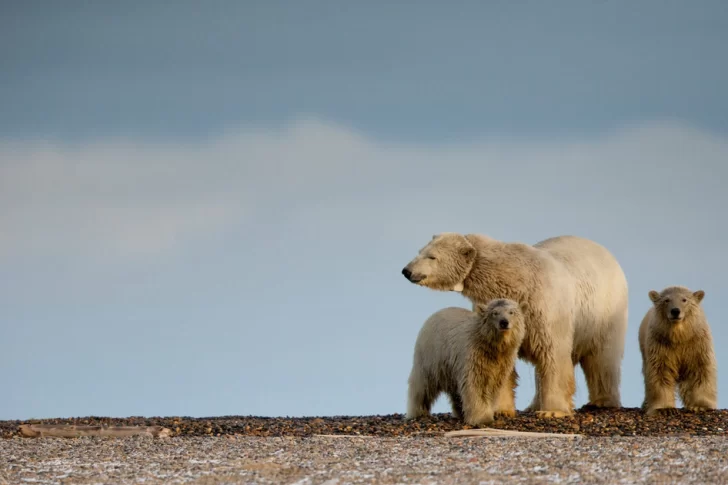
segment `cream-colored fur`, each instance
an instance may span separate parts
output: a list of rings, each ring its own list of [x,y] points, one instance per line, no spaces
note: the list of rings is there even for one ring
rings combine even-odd
[[[528,408],[543,417],[561,417],[573,413],[575,387],[574,366],[579,363],[584,371],[589,392],[589,405],[600,407],[620,407],[621,403],[619,387],[628,311],[628,295],[626,278],[618,262],[606,248],[590,240],[572,236],[562,236],[548,239],[533,245],[502,242],[486,236],[473,234],[443,233],[434,237],[401,272],[412,282],[435,290],[446,291],[458,290],[474,304],[483,304],[495,298],[509,298],[525,306],[526,320],[526,335],[518,356],[536,366],[536,395]]]
[[[517,303],[509,300],[495,300],[486,306],[479,306],[477,313],[461,308],[451,307],[440,310],[427,319],[419,333],[416,341],[412,368],[409,378],[407,417],[411,419],[429,414],[432,405],[442,391],[449,395],[454,415],[462,418],[470,425],[490,424],[497,414],[515,416],[515,391],[517,375],[514,368],[518,350],[525,333],[523,314]]]
[[[696,411],[717,408],[717,366],[711,332],[701,304],[705,293],[701,290],[693,292],[683,286],[673,286],[664,289],[661,293],[651,290],[649,296],[653,304],[643,319],[639,331],[639,342],[643,363],[642,369],[645,385],[645,399],[642,406],[648,415],[674,410],[676,387],[684,407]]]

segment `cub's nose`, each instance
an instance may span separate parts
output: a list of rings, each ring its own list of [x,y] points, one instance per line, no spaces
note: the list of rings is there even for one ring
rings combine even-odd
[[[412,274],[412,272],[406,267],[402,269],[402,273],[408,280],[411,278]]]
[[[508,329],[509,327],[509,321],[506,319],[501,319],[499,323],[500,330],[501,329]]]
[[[672,308],[670,311],[671,315],[673,318],[677,318],[680,316],[681,310],[678,308]]]

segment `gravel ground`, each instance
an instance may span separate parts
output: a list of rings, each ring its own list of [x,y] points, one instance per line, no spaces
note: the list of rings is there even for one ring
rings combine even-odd
[[[279,483],[309,485],[315,484],[376,483],[381,484],[478,483],[728,483],[728,438],[715,436],[705,437],[690,436],[613,438],[589,437],[577,439],[543,438],[452,438],[419,436],[397,437],[274,437],[229,436],[223,437],[124,438],[32,439],[17,438],[0,440],[0,484],[36,483],[41,484],[185,484]]]
[[[8,438],[18,434],[18,426],[24,423],[96,425],[100,424],[117,425],[161,425],[170,429],[174,436],[215,436],[238,435],[266,437],[287,436],[305,437],[320,434],[355,434],[384,437],[411,436],[440,436],[443,432],[466,428],[462,422],[445,413],[413,421],[405,421],[403,414],[378,416],[287,418],[244,417],[238,416],[208,418],[164,417],[99,418],[95,417],[22,421],[0,421],[0,437]],[[618,410],[580,410],[572,417],[561,419],[539,419],[532,414],[520,413],[516,418],[499,418],[491,427],[522,431],[536,431],[562,433],[578,433],[590,436],[630,436],[709,435],[728,436],[728,410],[719,410],[697,413],[677,409],[673,415],[647,417],[638,408],[623,408]]]
[[[667,415],[647,417],[637,409],[603,410],[583,409],[566,419],[539,419],[529,413],[497,420],[492,427],[515,430],[583,434],[584,438],[443,438],[443,432],[469,427],[447,414],[406,422],[402,414],[351,417],[271,418],[234,416],[210,418],[168,417],[99,418],[95,417],[0,422],[0,460],[0,485],[27,483],[59,484],[80,483],[146,484],[177,483],[208,484],[239,483],[339,484],[350,483],[499,483],[504,482],[559,483],[728,483],[728,409],[699,413],[679,410]],[[23,423],[54,424],[161,425],[173,430],[172,438],[133,437],[129,438],[20,438],[17,427]],[[329,438],[317,435],[348,435]]]

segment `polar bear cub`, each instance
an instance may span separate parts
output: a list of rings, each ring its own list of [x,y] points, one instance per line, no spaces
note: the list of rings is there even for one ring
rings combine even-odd
[[[419,332],[415,346],[412,369],[409,378],[407,419],[429,415],[432,404],[443,391],[449,395],[454,415],[471,425],[491,424],[494,420],[494,414],[515,415],[515,391],[517,375],[514,370],[517,354],[525,335],[524,313],[517,302],[506,299],[496,299],[486,305],[478,304],[474,312],[462,308],[450,307],[437,311],[428,318]]]
[[[642,406],[647,415],[674,411],[676,387],[684,407],[696,411],[715,409],[717,405],[717,366],[711,332],[701,304],[705,294],[703,290],[693,291],[681,286],[671,286],[659,292],[653,290],[648,293],[653,304],[643,319],[639,331],[639,342],[643,363],[643,372],[645,387],[645,399]]]

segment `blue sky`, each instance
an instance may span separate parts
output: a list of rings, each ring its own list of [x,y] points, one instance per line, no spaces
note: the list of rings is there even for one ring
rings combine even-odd
[[[435,232],[478,232],[509,241],[535,242],[561,233],[591,237],[608,247],[622,263],[630,285],[630,318],[622,385],[624,406],[639,406],[643,396],[636,328],[650,303],[646,292],[676,283],[706,291],[705,306],[719,350],[728,344],[721,320],[726,292],[725,180],[728,173],[728,68],[723,60],[728,38],[728,6],[722,2],[643,1],[638,3],[607,1],[417,3],[291,2],[126,2],[116,5],[85,2],[5,2],[0,17],[0,189],[0,389],[0,419],[90,415],[347,415],[403,412],[415,334],[429,314],[447,305],[469,306],[460,295],[433,292],[407,283],[399,271]],[[526,406],[533,394],[533,370],[522,363],[517,405]],[[719,352],[719,406],[724,407],[727,363]],[[586,391],[579,370],[578,405],[585,403]]]

